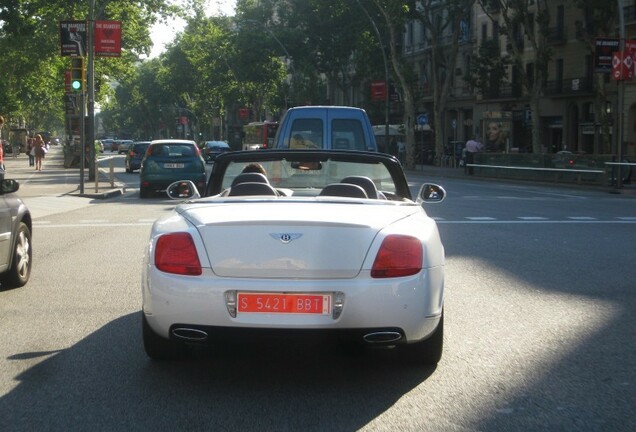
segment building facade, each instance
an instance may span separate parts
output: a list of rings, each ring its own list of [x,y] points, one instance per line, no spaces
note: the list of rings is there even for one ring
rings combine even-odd
[[[537,26],[532,31],[543,31],[540,36],[551,54],[536,111],[532,109],[531,99],[523,83],[523,75],[511,64],[506,65],[504,78],[500,84],[486,91],[475,88],[468,77],[481,45],[488,41],[497,45],[501,56],[513,58],[513,42],[518,50],[524,71],[532,78],[538,52],[521,27],[513,29],[512,39],[503,29],[506,24],[502,10],[492,5],[485,9],[476,1],[468,17],[460,22],[459,52],[453,69],[444,71],[453,82],[444,112],[436,113],[433,104],[430,76],[432,45],[422,22],[414,20],[406,24],[403,37],[403,54],[412,64],[419,77],[421,96],[417,109],[428,116],[443,115],[444,130],[433,132],[442,134],[450,152],[455,145],[477,135],[491,151],[521,153],[532,151],[532,125],[538,119],[541,153],[554,153],[560,151],[591,154],[616,154],[622,117],[623,146],[622,155],[636,157],[636,84],[629,80],[619,82],[611,78],[611,69],[599,73],[598,52],[595,46],[595,38],[589,38],[590,29],[589,11],[577,8],[571,0],[555,0],[548,2],[549,24],[541,29]],[[625,37],[627,41],[636,36],[636,5],[634,0],[625,0],[623,9],[625,20]],[[451,42],[452,26],[448,26],[438,38],[438,49]],[[614,34],[595,36],[613,39],[618,38],[620,29],[616,27]],[[444,2],[439,2],[438,9],[431,9],[430,13],[443,13]],[[531,15],[540,13],[534,4],[529,11]]]

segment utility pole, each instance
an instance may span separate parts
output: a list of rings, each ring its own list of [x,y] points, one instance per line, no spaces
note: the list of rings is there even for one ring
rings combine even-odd
[[[95,151],[94,108],[94,101],[95,97],[94,90],[94,33],[95,19],[94,15],[95,11],[95,0],[89,0],[89,15],[87,33],[88,33],[87,42],[88,61],[87,70],[87,90],[88,94],[87,115],[87,120],[88,124],[86,132],[86,140],[89,145],[89,180],[95,180],[95,171],[96,155]]]

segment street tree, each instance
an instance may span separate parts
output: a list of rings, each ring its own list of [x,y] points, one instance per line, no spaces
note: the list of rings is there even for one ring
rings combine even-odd
[[[414,128],[416,115],[415,106],[417,87],[417,80],[412,65],[404,61],[402,54],[398,47],[398,40],[401,36],[406,20],[412,17],[415,2],[409,1],[381,0],[372,0],[373,4],[377,7],[388,31],[388,43],[390,60],[396,80],[400,87],[404,105],[404,120],[406,143],[406,168],[413,168],[415,164],[415,137]]]
[[[542,145],[540,101],[548,75],[548,65],[553,55],[553,51],[548,41],[551,36],[549,0],[538,0],[531,2],[524,0],[478,0],[484,12],[493,22],[498,24],[501,33],[506,41],[506,51],[510,58],[514,68],[528,97],[530,109],[532,113],[532,149],[534,153],[540,153],[545,150]],[[531,50],[525,50],[525,40],[530,44]]]
[[[574,0],[575,5],[581,10],[585,20],[576,21],[576,36],[587,45],[591,58],[594,58],[596,47],[595,42],[597,38],[618,38],[617,29],[617,2],[608,2],[604,0]],[[606,83],[606,73],[596,71],[594,75],[595,83],[594,87],[596,95],[594,107],[595,120],[600,124],[600,153],[608,154],[612,152],[611,143],[611,132],[612,114],[606,108],[610,100]]]
[[[441,2],[437,0],[422,0],[414,3],[410,8],[411,15],[421,22],[425,31],[425,36],[431,47],[427,70],[433,95],[435,141],[435,153],[439,155],[444,154],[444,149],[446,137],[444,133],[447,122],[445,116],[448,98],[455,83],[454,75],[460,46],[469,42],[468,38],[471,13],[475,0],[448,0]]]

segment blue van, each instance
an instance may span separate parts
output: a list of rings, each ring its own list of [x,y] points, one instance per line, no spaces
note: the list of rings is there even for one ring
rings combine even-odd
[[[287,111],[280,123],[274,142],[273,148],[282,149],[313,149],[377,151],[377,145],[371,124],[365,110],[356,107],[334,106],[302,106],[292,108]]]

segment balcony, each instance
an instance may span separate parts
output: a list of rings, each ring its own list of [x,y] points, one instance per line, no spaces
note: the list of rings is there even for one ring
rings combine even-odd
[[[579,77],[577,78],[572,78],[561,80],[548,81],[544,89],[544,95],[553,97],[564,96],[570,96],[580,94],[588,94],[594,91],[594,83],[593,79],[586,77]]]
[[[482,100],[491,100],[508,99],[519,98],[523,96],[522,86],[509,84],[505,84],[498,87],[493,88],[486,92],[482,93]]]

